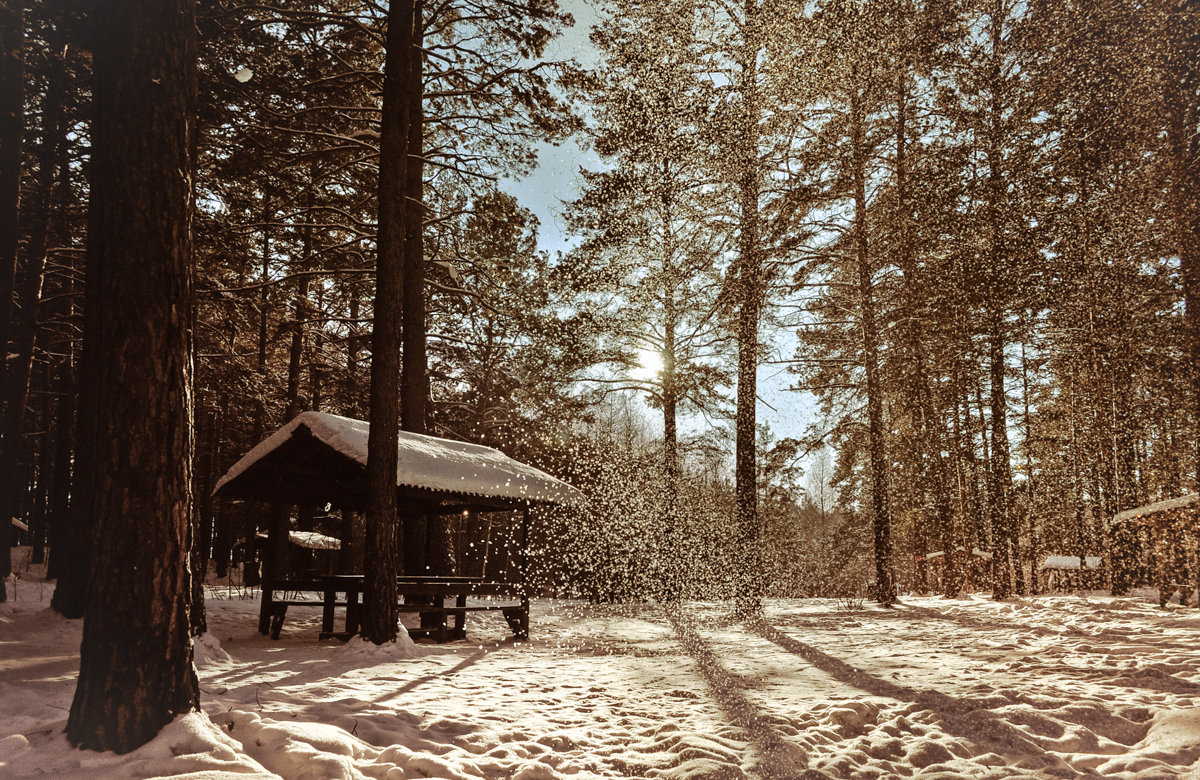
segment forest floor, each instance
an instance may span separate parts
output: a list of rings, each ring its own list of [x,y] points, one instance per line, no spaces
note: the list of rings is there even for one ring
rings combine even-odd
[[[514,643],[502,619],[490,613],[469,619],[469,641],[437,646],[318,642],[319,609],[292,608],[280,641],[258,636],[255,592],[212,586],[207,597],[209,632],[196,646],[203,712],[178,718],[147,746],[123,756],[74,750],[62,735],[77,675],[80,623],[59,618],[48,607],[53,585],[26,578],[15,583],[16,598],[0,607],[0,776],[7,778],[283,777],[288,778],[688,778],[1042,778],[1051,777],[1200,778],[1200,610],[1151,604],[1149,592],[1125,600],[1087,593],[994,601],[980,594],[957,600],[909,597],[893,611],[823,600],[769,600],[760,623],[734,620],[724,602],[688,602],[673,616],[657,605],[609,606],[550,600],[534,602],[531,642]]]

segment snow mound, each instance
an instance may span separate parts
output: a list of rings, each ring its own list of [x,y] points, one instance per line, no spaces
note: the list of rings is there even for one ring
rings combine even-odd
[[[334,655],[340,661],[348,665],[361,666],[370,666],[393,660],[410,659],[421,655],[422,651],[402,626],[396,640],[378,645],[359,637],[353,637],[335,650]]]
[[[209,632],[193,639],[193,647],[194,663],[197,668],[203,667],[211,662],[220,663],[228,663],[233,659],[224,651],[218,639]]]

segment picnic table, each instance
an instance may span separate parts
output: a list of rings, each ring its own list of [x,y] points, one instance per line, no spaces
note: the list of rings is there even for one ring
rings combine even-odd
[[[440,642],[465,638],[465,617],[468,612],[500,611],[517,639],[527,639],[529,632],[529,600],[517,583],[486,582],[482,578],[466,577],[402,576],[398,578],[398,612],[422,615],[422,627],[408,629],[413,636],[429,636]],[[323,609],[320,639],[337,638],[345,640],[359,633],[362,607],[361,595],[364,588],[364,575],[330,574],[281,579],[263,587],[264,615],[269,616],[269,636],[278,639],[289,606],[319,606]],[[343,608],[345,618],[342,631],[336,631],[336,611]],[[452,625],[447,622],[452,615],[455,620]],[[454,605],[446,605],[451,598]]]

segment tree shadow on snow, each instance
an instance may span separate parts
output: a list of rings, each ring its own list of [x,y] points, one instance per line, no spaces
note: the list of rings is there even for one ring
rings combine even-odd
[[[873,676],[811,646],[786,635],[762,620],[746,621],[747,628],[786,651],[799,656],[812,665],[836,679],[874,696],[912,703],[937,715],[939,726],[949,734],[968,740],[986,751],[997,753],[1010,761],[1010,765],[1030,767],[1030,758],[1037,763],[1036,769],[1050,776],[1077,777],[1078,773],[1059,757],[1048,753],[1026,735],[1001,719],[998,714],[989,710],[997,700],[975,700],[967,698],[956,698],[934,690],[919,691]]]
[[[394,699],[412,691],[421,686],[439,679],[448,678],[473,665],[486,656],[487,652],[483,650],[478,650],[465,657],[458,663],[452,667],[415,678],[398,687],[389,689],[383,694],[373,699],[373,703],[380,703]]]
[[[722,665],[710,646],[696,631],[692,623],[676,608],[667,608],[667,616],[681,645],[694,661],[713,698],[729,721],[746,733],[755,751],[754,772],[766,780],[788,778],[798,780],[815,780],[828,777],[824,773],[807,768],[807,756],[798,744],[784,740],[770,727],[769,721],[762,712],[744,693],[744,683]]]

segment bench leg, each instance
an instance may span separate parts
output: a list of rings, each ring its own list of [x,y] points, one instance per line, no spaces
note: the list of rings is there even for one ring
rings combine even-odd
[[[336,599],[336,590],[327,589],[323,594],[322,615],[322,626],[321,633],[324,635],[332,635],[334,630],[335,609]]]
[[[466,638],[465,627],[465,612],[456,612],[454,619],[454,625],[449,635],[450,640],[458,640]],[[466,595],[460,595],[456,597],[456,606],[462,608],[466,606]]]
[[[280,635],[282,626],[286,615],[287,607],[285,602],[280,604],[271,604],[272,608],[270,618],[270,631],[269,635],[271,639],[278,640]]]
[[[352,636],[359,633],[361,612],[360,591],[357,589],[352,589],[348,588],[346,594],[347,598],[346,617],[346,633]]]
[[[522,606],[506,608],[501,611],[505,619],[513,633],[515,638],[521,640],[528,640],[529,630],[528,604],[523,601]]]

